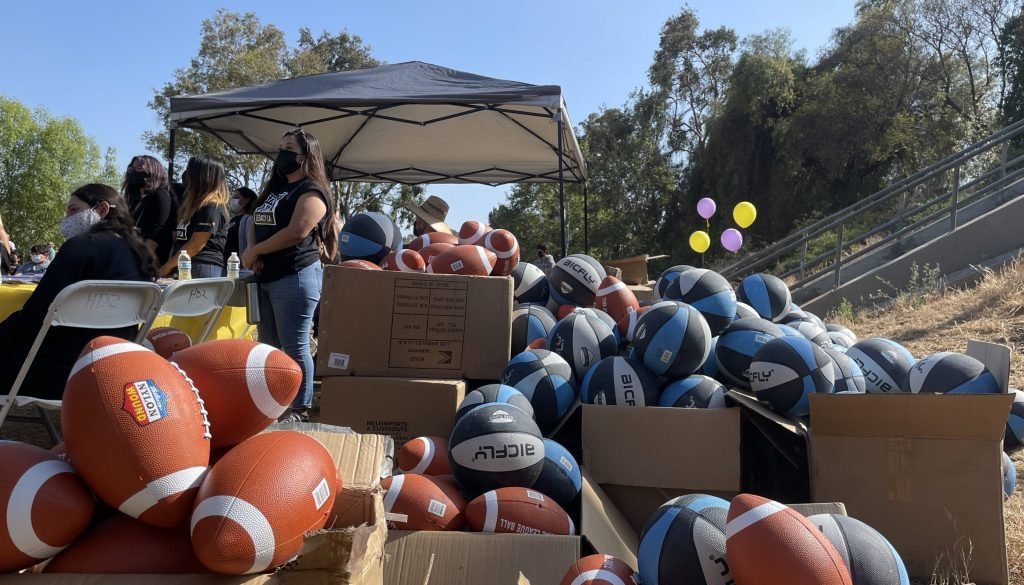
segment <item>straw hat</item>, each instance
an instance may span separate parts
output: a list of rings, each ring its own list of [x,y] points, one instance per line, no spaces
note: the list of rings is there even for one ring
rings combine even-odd
[[[413,203],[407,203],[403,206],[415,215],[429,225],[433,231],[452,234],[452,231],[445,222],[445,219],[449,210],[448,204],[442,199],[436,196],[430,196],[420,205]]]

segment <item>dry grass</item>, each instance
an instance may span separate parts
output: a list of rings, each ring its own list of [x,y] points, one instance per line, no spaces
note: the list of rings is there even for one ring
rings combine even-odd
[[[1024,360],[1018,351],[1024,343],[1024,258],[1019,258],[997,271],[983,270],[981,279],[973,287],[962,289],[941,289],[925,294],[900,295],[891,305],[883,310],[855,313],[851,320],[834,315],[833,321],[845,324],[859,334],[887,337],[901,343],[917,357],[940,351],[965,351],[969,338],[1004,344],[1011,348],[1010,387],[1024,388]],[[1013,456],[1019,480],[1016,494],[1006,502],[1004,513],[1010,576],[1010,583],[1024,583],[1024,452]],[[968,580],[936,576],[931,585],[967,585]]]

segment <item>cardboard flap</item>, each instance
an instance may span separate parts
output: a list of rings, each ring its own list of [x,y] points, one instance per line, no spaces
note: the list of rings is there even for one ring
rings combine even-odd
[[[813,503],[791,504],[788,506],[806,517],[808,517],[819,514],[831,514],[843,516],[848,515],[844,504],[839,502],[832,502],[828,503]]]
[[[892,394],[810,395],[810,406],[814,436],[940,439],[997,440],[1002,439],[1012,399],[1010,395],[973,395],[905,394]]]
[[[787,418],[776,413],[755,398],[752,394],[732,389],[727,392],[727,396],[731,398],[742,408],[762,418],[775,424],[792,433],[806,437],[808,433],[808,427],[803,421]]]
[[[965,354],[980,360],[993,375],[1000,386],[1001,392],[1008,393],[1009,389],[1010,362],[1011,354],[1010,348],[1005,345],[969,339]]]
[[[595,483],[664,488],[682,488],[698,491],[738,491],[740,487],[740,411],[734,408],[708,409],[689,409],[650,407],[641,408],[584,404],[582,408],[583,416],[582,430],[583,460],[581,466],[589,471]],[[714,441],[695,441],[693,437],[715,437]],[[671,453],[670,457],[662,456],[667,452]]]
[[[637,534],[601,488],[584,468],[583,473],[583,485],[581,495],[581,525],[580,532],[591,544],[597,552],[614,556],[624,561],[632,567],[637,567],[636,553],[639,545],[639,539]]]
[[[388,454],[390,438],[381,435],[346,433],[330,433],[313,431],[305,433],[319,440],[328,449],[335,461],[344,485],[348,489],[372,489],[378,486],[382,471],[382,463]]]

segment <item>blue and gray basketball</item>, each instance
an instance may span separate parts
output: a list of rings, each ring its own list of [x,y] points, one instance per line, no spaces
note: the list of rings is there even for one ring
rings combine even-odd
[[[726,389],[720,382],[707,376],[696,374],[683,379],[672,382],[664,387],[659,398],[658,406],[665,407],[690,408],[722,408],[726,406],[725,397]]]
[[[860,367],[865,379],[865,385],[867,393],[897,393],[902,392],[902,384],[916,360],[909,351],[901,345],[891,340],[877,337],[859,341],[847,350],[846,354]]]
[[[564,508],[568,509],[579,495],[582,488],[582,477],[580,468],[576,460],[566,448],[557,442],[550,439],[544,439],[545,451],[545,461],[539,477],[533,485],[532,489],[552,498]]]
[[[612,356],[604,359],[588,371],[581,385],[580,396],[582,403],[627,406],[654,406],[658,404],[658,385],[655,378],[642,363],[634,359],[617,356]]]
[[[845,326],[837,324],[831,323],[826,325],[826,330],[830,333],[837,333],[843,336],[849,342],[844,346],[849,347],[858,342],[859,338],[852,330]]]
[[[546,339],[556,323],[556,319],[546,307],[538,304],[522,304],[516,306],[512,313],[511,334],[511,355],[517,355],[526,350],[530,343],[537,339]]]
[[[903,382],[903,392],[920,393],[968,394],[992,394],[1001,392],[999,384],[992,373],[976,358],[962,353],[952,352],[939,352],[925,357],[912,366]]]
[[[760,318],[760,315],[749,305],[743,302],[737,301],[737,311],[734,320],[737,320],[747,318]]]
[[[863,522],[851,517],[833,514],[816,514],[807,519],[822,532],[839,554],[849,571],[853,585],[910,585],[909,577],[902,558],[892,545],[876,530]]]
[[[751,363],[749,373],[751,386],[758,400],[767,404],[776,412],[788,417],[804,416],[809,414],[809,395],[816,393],[832,393],[834,386],[834,368],[830,357],[818,346],[806,338],[785,336],[765,343],[756,353]]]
[[[716,350],[719,338],[717,336],[712,338],[710,345],[708,357],[700,368],[699,373],[705,376],[715,379],[719,379],[719,372],[716,355]]]
[[[669,300],[675,300],[688,304],[699,311],[707,321],[712,335],[716,336],[735,319],[737,302],[735,292],[727,279],[718,273],[710,270],[696,268],[681,273],[667,288],[662,298]]]
[[[339,250],[342,261],[360,259],[378,263],[393,250],[402,250],[402,240],[400,230],[391,218],[380,212],[363,212],[355,215],[345,222],[339,235]]]
[[[1007,422],[1004,435],[1004,449],[1008,452],[1015,452],[1024,446],[1024,392],[1016,389],[1009,389],[1014,396]]]
[[[707,359],[712,337],[707,322],[698,310],[684,303],[673,301],[661,301],[648,309],[639,319],[632,340],[634,354],[656,377],[679,378],[687,376],[697,371]]]
[[[514,387],[526,396],[532,406],[536,421],[542,432],[546,434],[554,430],[575,401],[577,395],[570,366],[561,356],[547,350],[531,349],[515,355],[502,373],[502,384]]]
[[[832,341],[824,327],[809,315],[805,313],[802,317],[798,316],[791,318],[787,317],[784,324],[794,329],[803,336],[823,348],[832,346]],[[791,317],[795,313],[790,313]]]
[[[763,345],[772,340],[783,337],[785,333],[775,324],[762,318],[746,318],[735,321],[720,335],[715,354],[721,382],[744,389],[750,389],[749,368],[754,356]],[[804,339],[797,332],[793,337]]]
[[[519,408],[532,417],[535,414],[528,398],[515,388],[504,384],[488,384],[469,392],[458,406],[456,414],[456,421],[460,419],[469,411],[483,404],[496,403],[510,404]]]
[[[542,305],[547,303],[549,296],[549,285],[547,277],[541,269],[531,263],[523,261],[517,264],[510,275],[513,279],[513,294],[517,303],[534,303]]]
[[[758,313],[760,317],[775,322],[780,322],[791,310],[791,294],[787,285],[780,278],[764,273],[759,273],[747,277],[742,280],[736,290],[737,299],[749,305]]]
[[[559,321],[551,331],[547,340],[547,349],[561,356],[572,368],[575,382],[580,383],[589,369],[602,359],[616,354],[618,350],[618,343],[615,332],[601,319],[595,315],[580,311],[573,311]]]
[[[1014,493],[1016,485],[1016,471],[1015,466],[1011,458],[1005,453],[1005,452],[1001,452],[1001,463],[1003,482],[1004,499],[1010,498]]]
[[[693,266],[685,265],[677,265],[664,270],[657,280],[653,289],[653,300],[656,302],[662,300],[667,289],[670,285],[681,273],[694,268]]]
[[[832,360],[834,372],[834,394],[862,394],[866,392],[865,381],[860,367],[841,350],[835,346],[823,349]]]
[[[729,503],[721,498],[700,494],[691,494],[676,498],[660,506],[648,521],[641,534],[640,543],[637,553],[638,569],[642,583],[654,585],[685,584],[690,585],[724,585],[733,582],[726,558],[726,525]]]

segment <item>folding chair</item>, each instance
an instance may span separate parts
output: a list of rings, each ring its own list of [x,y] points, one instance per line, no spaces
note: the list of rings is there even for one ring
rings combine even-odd
[[[0,423],[1,428],[11,407],[34,404],[41,418],[10,416],[13,421],[42,423],[55,443],[60,441],[60,437],[43,408],[60,409],[61,400],[44,400],[28,396],[19,396],[19,391],[50,327],[73,327],[89,329],[116,329],[135,325],[140,326],[140,336],[135,340],[140,342],[155,317],[161,294],[160,287],[154,283],[122,281],[87,280],[71,285],[59,293],[50,306],[48,312],[7,397],[1,396]]]
[[[229,278],[204,278],[174,282],[164,289],[156,315],[165,314],[177,317],[193,317],[206,316],[206,318],[194,343],[200,343],[209,339],[224,307],[231,297],[234,287],[234,280]],[[150,323],[141,334],[143,338],[149,331]]]

